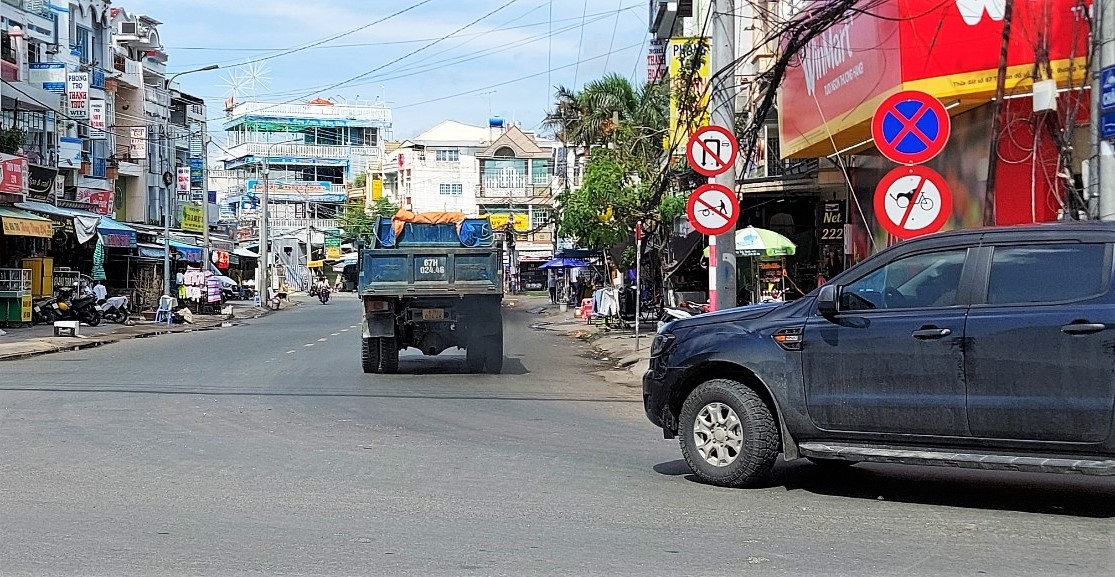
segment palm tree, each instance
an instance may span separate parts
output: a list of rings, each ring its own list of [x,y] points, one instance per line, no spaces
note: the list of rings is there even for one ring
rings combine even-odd
[[[636,89],[628,79],[618,74],[612,73],[586,84],[579,92],[563,86],[558,86],[555,94],[555,108],[547,117],[545,122],[558,138],[567,143],[586,147],[614,145],[620,140],[624,131],[633,131],[643,152],[650,152],[647,133],[664,129],[667,116],[667,92],[662,83],[647,84]]]

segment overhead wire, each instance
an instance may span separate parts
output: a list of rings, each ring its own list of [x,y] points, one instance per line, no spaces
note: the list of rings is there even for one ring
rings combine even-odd
[[[574,89],[577,85],[579,74],[579,68],[581,51],[583,47],[584,32],[585,26],[585,15],[587,12],[588,0],[584,0],[582,14],[580,33],[580,37],[578,43],[578,48],[577,59],[573,84]]]
[[[476,24],[517,2],[519,0],[508,0],[507,2],[447,34],[435,40],[377,67],[342,81],[331,84],[319,90],[315,90],[301,96],[269,105],[256,111],[257,113],[301,100],[322,91],[331,90],[357,81],[436,45],[458,33]],[[210,120],[221,120],[220,116]]]
[[[363,81],[351,83],[345,87],[350,88],[364,86],[426,73],[431,71],[453,66],[511,50],[549,38],[579,27],[575,24],[555,30],[552,34],[527,37],[511,43],[490,48],[479,52],[456,56],[438,61],[416,69],[408,69],[404,72],[400,71],[386,71],[381,75],[371,75]],[[300,94],[310,90],[310,86],[278,92],[268,93],[256,97],[282,97],[292,94]],[[593,21],[603,20],[607,16],[600,16]],[[216,98],[208,95],[202,98]]]
[[[417,3],[369,23],[329,37],[301,46],[284,50],[278,53],[253,59],[253,61],[258,62],[266,61],[302,51],[325,44],[332,41],[361,31],[411,11],[434,0],[421,0]],[[216,62],[211,64],[220,64],[226,62]]]

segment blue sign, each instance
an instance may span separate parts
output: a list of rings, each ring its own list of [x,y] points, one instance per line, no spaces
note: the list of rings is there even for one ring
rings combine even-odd
[[[208,191],[208,203],[212,204],[216,204],[217,200],[217,192],[213,190],[209,190],[211,191]]]
[[[1101,70],[1100,95],[1100,109],[1105,112],[1110,111],[1115,111],[1115,67],[1108,67]]]
[[[191,185],[203,185],[203,177],[204,159],[195,157],[191,157],[189,160],[190,168],[190,177]]]
[[[876,147],[886,158],[901,164],[921,164],[936,156],[946,146],[951,130],[951,122],[947,111],[937,98],[920,91],[907,90],[891,95],[880,104],[872,119],[872,136]]]
[[[1101,138],[1108,140],[1115,140],[1115,112],[1105,112],[1100,115],[1101,129]]]

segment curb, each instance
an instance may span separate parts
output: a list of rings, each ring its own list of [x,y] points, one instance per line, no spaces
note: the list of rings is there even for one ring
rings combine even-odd
[[[167,330],[163,328],[155,328],[131,334],[111,334],[71,344],[62,345],[44,344],[42,349],[29,351],[4,354],[0,352],[0,363],[36,357],[61,352],[83,350],[113,344],[118,342],[140,338],[149,338],[171,333],[186,333],[221,328],[226,323],[233,323],[229,328],[239,321],[255,320],[271,314],[299,306],[301,302],[291,302],[287,308],[275,310],[265,309],[257,311],[254,315],[239,318],[235,317],[218,321],[212,321],[177,330]]]

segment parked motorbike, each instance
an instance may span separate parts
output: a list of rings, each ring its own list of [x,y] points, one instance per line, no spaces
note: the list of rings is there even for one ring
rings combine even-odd
[[[98,306],[96,296],[86,288],[80,292],[73,288],[60,289],[60,295],[58,305],[62,317],[58,320],[77,320],[91,327],[99,325],[102,319],[101,311]]]
[[[669,308],[664,308],[660,319],[656,327],[660,330],[666,324],[671,321],[695,316],[709,312],[710,308],[710,304],[706,303],[702,304],[683,301],[677,307]]]
[[[102,317],[105,321],[123,324],[127,322],[130,318],[129,303],[129,298],[126,296],[117,296],[108,298],[98,307]]]
[[[319,299],[322,304],[326,304],[329,300],[331,295],[331,289],[327,286],[322,286],[318,291],[318,295]]]
[[[32,324],[51,324],[59,318],[59,313],[57,305],[57,298],[53,296],[35,300],[32,304]]]

